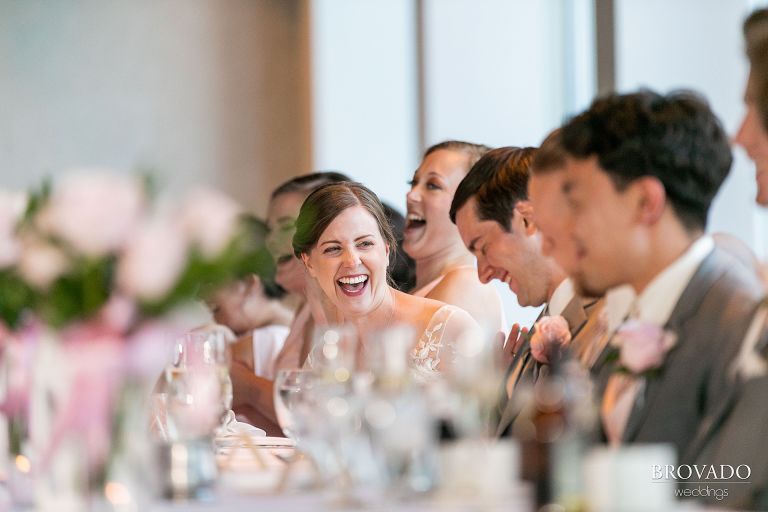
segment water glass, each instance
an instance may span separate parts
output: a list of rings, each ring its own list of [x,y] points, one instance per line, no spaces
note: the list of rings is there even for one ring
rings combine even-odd
[[[281,369],[277,373],[274,385],[274,404],[279,425],[286,436],[298,443],[299,439],[299,430],[295,413],[296,409],[307,407],[309,403],[308,396],[312,389],[313,371],[305,369]]]

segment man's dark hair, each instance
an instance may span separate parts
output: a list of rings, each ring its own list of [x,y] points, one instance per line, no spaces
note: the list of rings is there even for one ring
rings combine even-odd
[[[450,218],[455,224],[457,211],[465,205],[471,198],[475,197],[477,217],[481,220],[493,220],[502,226],[506,231],[510,230],[513,212],[518,201],[527,200],[527,188],[530,166],[536,152],[536,148],[502,147],[487,152],[475,164],[459,185],[454,195],[450,210]]]
[[[656,177],[663,185],[667,196],[677,216],[687,230],[696,230],[706,228],[708,211],[712,201],[729,172],[732,161],[728,138],[719,121],[702,98],[695,93],[683,91],[662,95],[649,90],[642,90],[636,93],[620,95],[615,94],[596,99],[589,109],[575,117],[562,127],[561,144],[568,155],[578,159],[585,159],[595,156],[600,167],[608,174],[617,190],[622,191],[633,181],[645,176]]]
[[[564,169],[566,160],[566,154],[561,144],[560,137],[560,129],[558,128],[550,133],[541,144],[536,153],[531,164],[531,176],[543,175]]]

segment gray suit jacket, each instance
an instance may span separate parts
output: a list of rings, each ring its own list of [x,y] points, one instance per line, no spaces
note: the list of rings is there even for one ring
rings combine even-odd
[[[644,391],[637,396],[624,433],[624,443],[670,443],[675,446],[681,464],[693,464],[701,448],[692,442],[700,429],[726,402],[733,392],[732,381],[728,376],[728,369],[742,342],[751,319],[762,296],[762,287],[751,272],[722,250],[716,248],[703,261],[684,290],[665,327],[677,334],[677,343],[670,352],[658,375],[648,378]],[[603,366],[598,378],[598,388],[600,397],[616,366],[615,362]]]
[[[717,500],[710,497],[709,501],[714,504],[741,509],[749,509],[768,510],[768,443],[766,437],[768,426],[768,374],[747,378],[736,375],[725,400],[706,418],[689,448],[690,454],[687,458],[695,458],[698,465],[730,465],[734,467],[741,465],[749,466],[751,473],[748,483],[724,485],[728,492],[723,499]],[[755,352],[764,361],[768,361],[768,327],[762,324]]]
[[[534,331],[532,328],[527,338],[506,373],[502,393],[506,398],[506,383],[509,377],[515,373],[518,365],[522,367],[518,372],[518,376],[514,385],[514,389],[532,386],[541,372],[546,366],[536,361],[531,354],[529,340]],[[595,299],[586,299],[575,296],[569,302],[563,311],[562,315],[568,323],[571,332],[572,344],[576,345],[587,342],[579,338],[592,315],[599,310],[598,305],[599,301]],[[500,418],[496,427],[496,436],[500,437],[508,433],[513,422],[525,403],[510,396],[510,400],[501,400],[500,413]],[[546,312],[546,308],[542,315]]]

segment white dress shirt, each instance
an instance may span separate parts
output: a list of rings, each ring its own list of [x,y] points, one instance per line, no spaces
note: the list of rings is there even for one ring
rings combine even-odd
[[[566,278],[556,287],[548,303],[548,314],[551,316],[557,316],[562,314],[562,313],[570,302],[575,296],[574,284],[570,278]]]
[[[679,257],[653,278],[644,290],[639,294],[631,312],[632,318],[659,326],[665,325],[681,296],[697,269],[714,248],[714,241],[710,236],[704,235],[697,240]]]

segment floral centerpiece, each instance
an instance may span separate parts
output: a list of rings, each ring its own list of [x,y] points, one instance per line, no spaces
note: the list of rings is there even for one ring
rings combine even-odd
[[[56,466],[56,457],[80,438],[73,456],[86,461],[88,478],[98,474],[109,454],[114,436],[117,405],[126,382],[139,377],[156,378],[168,354],[164,343],[189,328],[178,314],[186,305],[215,288],[270,264],[266,252],[250,235],[237,203],[215,190],[199,188],[188,193],[179,204],[155,200],[148,179],[121,174],[88,171],[67,175],[54,187],[47,184],[27,196],[0,191],[0,354],[5,364],[6,393],[0,400],[0,412],[11,419],[10,426],[28,425],[35,461],[32,468],[43,472]],[[20,451],[23,431],[11,428],[11,450]]]

